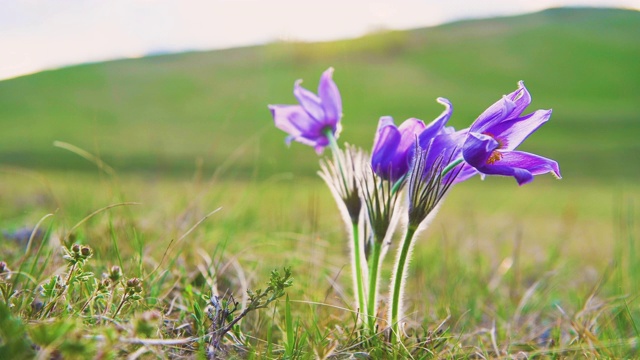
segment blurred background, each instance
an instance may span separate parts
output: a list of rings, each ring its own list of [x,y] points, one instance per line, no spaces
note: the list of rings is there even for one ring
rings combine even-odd
[[[31,1],[2,2],[0,14],[0,47],[4,49],[0,61],[0,164],[39,170],[95,170],[95,166],[78,156],[53,146],[54,140],[70,143],[98,155],[120,173],[134,172],[166,176],[190,176],[199,164],[209,173],[225,165],[227,175],[262,179],[285,173],[313,176],[317,168],[316,153],[300,144],[284,147],[285,134],[274,128],[266,104],[294,102],[292,90],[295,79],[304,79],[304,86],[315,91],[320,73],[332,65],[344,103],[343,140],[370,149],[379,116],[392,115],[398,123],[411,116],[429,122],[443,110],[434,100],[441,95],[454,103],[453,126],[466,127],[490,104],[516,88],[517,81],[524,80],[534,99],[529,110],[553,108],[552,120],[525,143],[522,148],[560,161],[565,181],[632,182],[640,176],[640,61],[640,3],[636,1],[541,1],[449,2],[445,5],[422,1],[326,2],[319,4],[281,0],[267,3],[249,0],[200,2],[147,1],[69,1],[62,3]],[[546,6],[581,4],[615,8],[570,7],[539,10]]]

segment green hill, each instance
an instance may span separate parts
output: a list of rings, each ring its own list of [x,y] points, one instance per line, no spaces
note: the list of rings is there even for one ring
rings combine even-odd
[[[226,174],[264,178],[286,172],[313,174],[317,168],[317,157],[311,149],[295,143],[288,150],[283,143],[285,134],[274,128],[266,106],[270,103],[293,103],[292,87],[295,79],[303,78],[306,87],[315,90],[320,73],[329,66],[335,67],[335,79],[342,93],[345,113],[342,139],[369,148],[380,115],[393,115],[398,122],[413,116],[429,122],[443,110],[434,100],[439,96],[450,98],[455,108],[452,124],[463,128],[500,96],[515,89],[518,80],[524,80],[534,99],[531,109],[554,108],[553,119],[524,144],[523,148],[560,161],[564,177],[606,181],[635,179],[640,176],[640,21],[640,11],[607,9],[554,9],[523,16],[458,22],[432,28],[375,34],[358,39],[317,44],[283,43],[230,50],[179,54],[74,66],[0,82],[0,163],[39,169],[94,169],[78,156],[52,146],[54,140],[66,141],[97,154],[119,172],[147,171],[165,174],[191,174],[199,157],[208,172],[227,164]]]

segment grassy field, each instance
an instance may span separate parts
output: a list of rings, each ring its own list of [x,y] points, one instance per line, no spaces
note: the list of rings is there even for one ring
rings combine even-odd
[[[1,181],[3,226],[32,225],[51,212],[40,226],[51,233],[43,250],[32,249],[22,272],[38,259],[24,288],[46,283],[55,274],[67,275],[58,245],[80,243],[92,247],[94,254],[83,270],[103,275],[113,265],[121,266],[126,277],[144,278],[144,300],[124,307],[118,316],[95,314],[106,305],[96,299],[93,310],[79,311],[91,294],[89,287],[70,296],[49,317],[39,317],[32,303],[46,300],[37,292],[21,292],[10,300],[15,315],[31,320],[24,325],[31,340],[41,347],[40,354],[52,352],[83,357],[145,353],[147,357],[204,355],[204,344],[194,338],[206,332],[196,319],[195,303],[204,309],[207,303],[200,295],[210,295],[212,283],[220,294],[231,293],[240,301],[246,288],[263,288],[271,270],[290,266],[295,280],[288,292],[292,323],[287,321],[284,301],[247,317],[227,342],[237,357],[278,358],[322,358],[322,350],[336,358],[367,354],[373,358],[390,358],[395,350],[403,358],[407,353],[379,342],[365,343],[356,335],[346,240],[333,202],[323,184],[302,178],[285,178],[268,181],[231,182],[205,178],[185,180],[132,177],[113,179],[106,175],[51,172],[42,177],[13,172]],[[552,179],[540,179],[520,189],[509,179],[493,179],[469,182],[454,188],[430,229],[420,237],[412,263],[406,296],[408,329],[416,337],[405,342],[414,358],[467,357],[500,357],[521,352],[529,356],[630,358],[637,356],[638,287],[637,218],[640,189],[634,185],[612,191],[600,186],[569,186]],[[24,250],[24,241],[5,240],[1,255],[15,271]],[[122,202],[140,203],[107,210],[74,227],[93,211]],[[383,265],[382,288],[387,289],[391,272],[389,260]],[[46,338],[37,331],[45,324],[56,329]],[[297,348],[289,350],[291,325]],[[207,214],[220,207],[219,211],[199,223]],[[145,320],[153,331],[143,331]]]
[[[222,341],[228,357],[251,358],[513,358],[634,358],[640,356],[640,265],[637,216],[640,211],[639,114],[640,13],[620,10],[556,9],[526,16],[463,22],[407,32],[382,33],[355,40],[318,44],[277,43],[261,47],[173,55],[77,66],[0,82],[0,231],[0,258],[13,272],[0,272],[0,358],[121,358],[203,358],[211,335],[211,321],[205,311],[212,289],[247,305],[246,289],[265,289],[271,270],[291,267],[294,280],[285,297],[247,315]],[[318,167],[315,152],[296,143],[287,149],[266,108],[267,103],[293,103],[292,81],[303,77],[308,88],[315,89],[320,72],[333,65],[345,108],[343,140],[370,148],[379,115],[390,114],[398,120],[414,116],[429,121],[442,111],[435,97],[450,97],[455,107],[453,125],[465,127],[483,110],[523,79],[534,97],[532,108],[554,108],[553,119],[525,143],[524,149],[559,160],[564,178],[560,182],[547,175],[521,188],[511,179],[471,180],[452,189],[433,224],[419,239],[411,265],[406,296],[408,337],[402,347],[394,347],[377,337],[363,339],[356,330],[348,253],[343,227],[328,190],[314,175]],[[98,156],[115,170],[103,170],[72,151],[52,146],[55,140],[71,143]],[[91,247],[92,255],[84,264],[65,260],[60,247],[76,243]],[[101,289],[100,283],[114,264],[122,268],[123,278]],[[18,236],[20,228],[32,228],[39,223],[45,239]],[[389,287],[391,253],[383,267],[382,289]],[[127,282],[135,277],[143,280],[140,294]]]

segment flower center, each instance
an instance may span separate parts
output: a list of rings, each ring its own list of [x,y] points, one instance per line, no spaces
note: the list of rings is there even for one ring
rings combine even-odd
[[[486,161],[486,164],[491,165],[492,165],[496,162],[501,160],[503,156],[504,155],[500,152],[496,150],[503,148],[504,148],[504,142],[497,138],[492,134],[488,132],[483,132],[483,134],[488,136],[495,140],[498,144],[498,145],[491,154]]]
[[[504,148],[505,144],[502,140],[497,138],[492,134],[488,132],[483,132],[482,134],[486,135],[490,137],[495,140],[498,144],[498,147],[495,149],[499,149]]]
[[[492,165],[496,162],[502,159],[503,156],[502,153],[501,153],[497,151],[493,151],[489,157],[486,161],[486,162],[488,165]]]

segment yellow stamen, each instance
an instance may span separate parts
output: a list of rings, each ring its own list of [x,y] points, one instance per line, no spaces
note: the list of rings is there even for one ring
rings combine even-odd
[[[502,159],[503,154],[497,151],[493,151],[492,153],[486,161],[487,165],[491,165],[498,161]]]

